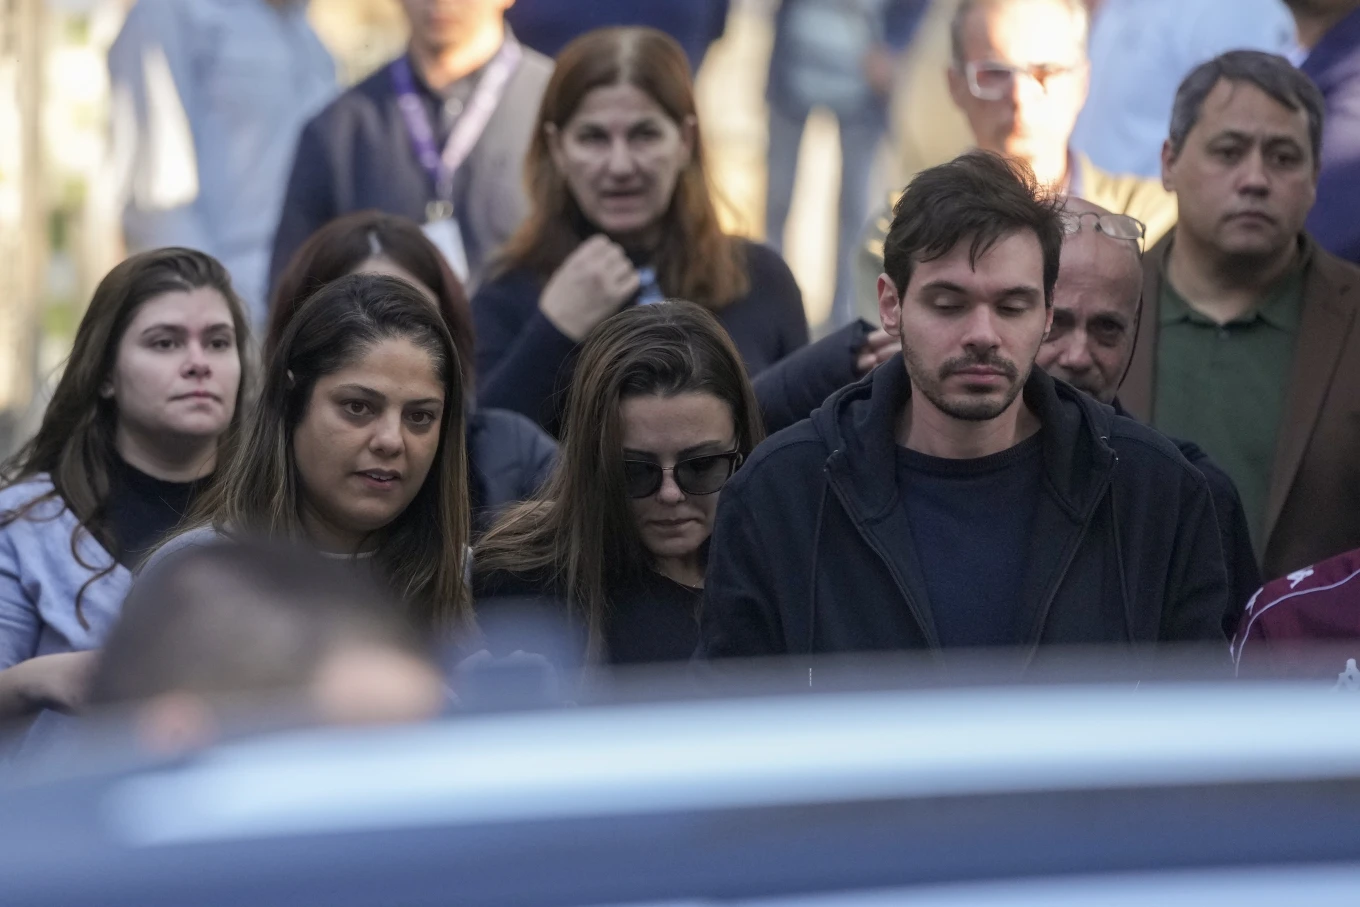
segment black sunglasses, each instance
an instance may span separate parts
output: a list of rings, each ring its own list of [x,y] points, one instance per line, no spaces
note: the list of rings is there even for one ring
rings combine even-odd
[[[629,497],[636,499],[650,497],[662,487],[665,472],[672,472],[676,484],[686,495],[708,495],[718,492],[731,477],[744,459],[741,453],[733,451],[723,453],[699,456],[679,461],[674,467],[662,467],[654,462],[638,460],[624,460],[625,487]]]

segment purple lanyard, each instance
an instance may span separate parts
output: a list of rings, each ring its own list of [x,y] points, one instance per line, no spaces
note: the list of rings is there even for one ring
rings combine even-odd
[[[390,73],[400,110],[417,157],[433,182],[436,198],[426,213],[430,221],[451,218],[454,174],[465,161],[480,138],[501,100],[522,56],[521,45],[511,37],[507,37],[500,49],[487,65],[472,96],[454,125],[442,153],[437,148],[434,129],[427,110],[416,89],[414,76],[408,57],[404,56],[390,64]]]

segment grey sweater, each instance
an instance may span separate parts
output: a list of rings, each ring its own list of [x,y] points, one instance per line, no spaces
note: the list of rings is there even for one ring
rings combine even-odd
[[[29,514],[0,529],[0,670],[37,656],[99,648],[117,618],[133,577],[87,531],[79,531],[73,551],[72,539],[79,522],[59,496],[38,505]],[[0,513],[12,512],[54,490],[46,476],[0,489]],[[82,613],[85,625],[77,618],[75,602],[83,586]],[[93,582],[89,581],[112,563],[113,570]]]

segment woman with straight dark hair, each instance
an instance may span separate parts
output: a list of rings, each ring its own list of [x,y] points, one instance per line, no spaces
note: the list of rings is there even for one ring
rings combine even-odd
[[[406,281],[377,275],[350,275],[327,285],[301,306],[272,348],[258,404],[245,424],[241,445],[211,494],[201,502],[193,528],[165,543],[148,564],[151,571],[178,550],[235,535],[303,541],[327,555],[366,565],[397,595],[416,629],[438,636],[473,623],[465,577],[469,532],[464,436],[465,396],[457,350],[442,317],[425,294]]]
[[[472,406],[474,382],[474,334],[470,308],[464,290],[441,253],[414,222],[402,217],[376,212],[362,212],[336,219],[313,235],[294,257],[276,287],[265,345],[266,356],[278,342],[297,311],[306,300],[331,281],[352,273],[384,274],[409,281],[432,297],[450,332],[461,363],[463,384],[469,403],[466,440],[469,464],[469,491],[475,529],[485,529],[506,506],[529,497],[542,486],[556,458],[556,443],[535,422],[516,412]]]
[[[571,625],[585,635],[588,660],[620,663],[682,660],[691,657],[698,643],[697,613],[702,592],[707,546],[721,488],[765,435],[756,400],[735,346],[712,314],[691,302],[671,301],[626,310],[599,326],[582,348],[568,399],[561,460],[542,493],[504,515],[478,546],[473,579],[480,607],[495,607],[495,599],[532,598],[565,601]]]
[[[230,453],[239,425],[249,327],[243,308],[222,265],[202,252],[171,248],[135,255],[114,268],[99,285],[79,326],[68,362],[35,436],[3,466],[0,511],[0,718],[29,714],[46,707],[67,710],[79,705],[90,650],[99,647],[118,615],[140,559],[181,521],[195,497],[205,491]]]
[[[720,226],[709,180],[689,69],[682,48],[665,34],[647,27],[593,30],[563,49],[543,99],[525,167],[532,213],[507,245],[472,303],[478,334],[479,393],[482,404],[520,411],[556,432],[561,417],[560,392],[570,383],[570,360],[593,328],[626,306],[672,297],[688,299],[713,312],[731,336],[750,375],[762,376],[756,388],[771,429],[804,417],[828,395],[886,357],[891,340],[860,321],[817,345],[805,356],[792,356],[808,344],[808,327],[799,289],[783,260],[770,248],[727,234]]]

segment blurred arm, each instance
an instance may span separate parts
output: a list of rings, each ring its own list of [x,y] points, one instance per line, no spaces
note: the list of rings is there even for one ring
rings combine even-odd
[[[888,0],[884,13],[884,42],[894,53],[899,53],[906,49],[914,37],[917,29],[929,6],[929,0]]]
[[[108,63],[111,82],[111,141],[114,175],[122,204],[125,241],[130,253],[175,244],[214,253],[210,229],[196,206],[200,191],[197,156],[190,116],[201,101],[195,97],[190,46],[193,40],[184,23],[186,5],[165,0],[141,0],[130,10],[121,33],[109,51]]]
[[[763,371],[753,379],[754,390],[762,412],[767,432],[771,434],[806,418],[833,393],[858,378],[855,369],[857,355],[872,328],[863,320],[857,320],[817,342],[803,347]]]
[[[1226,642],[1222,624],[1229,603],[1228,587],[1220,536],[1211,496],[1205,479],[1196,472],[1193,492],[1188,497],[1178,529],[1170,580],[1165,600],[1159,639],[1163,642]]]
[[[268,296],[271,301],[275,285],[288,266],[292,257],[311,235],[341,214],[336,199],[330,157],[322,137],[319,121],[314,120],[304,128],[299,139],[274,241],[269,273]]]
[[[543,314],[538,305],[539,289],[528,278],[516,275],[506,279],[498,279],[480,287],[472,302],[477,341],[478,405],[513,410],[550,429],[557,420],[554,406],[559,378],[578,345],[563,333]]]

